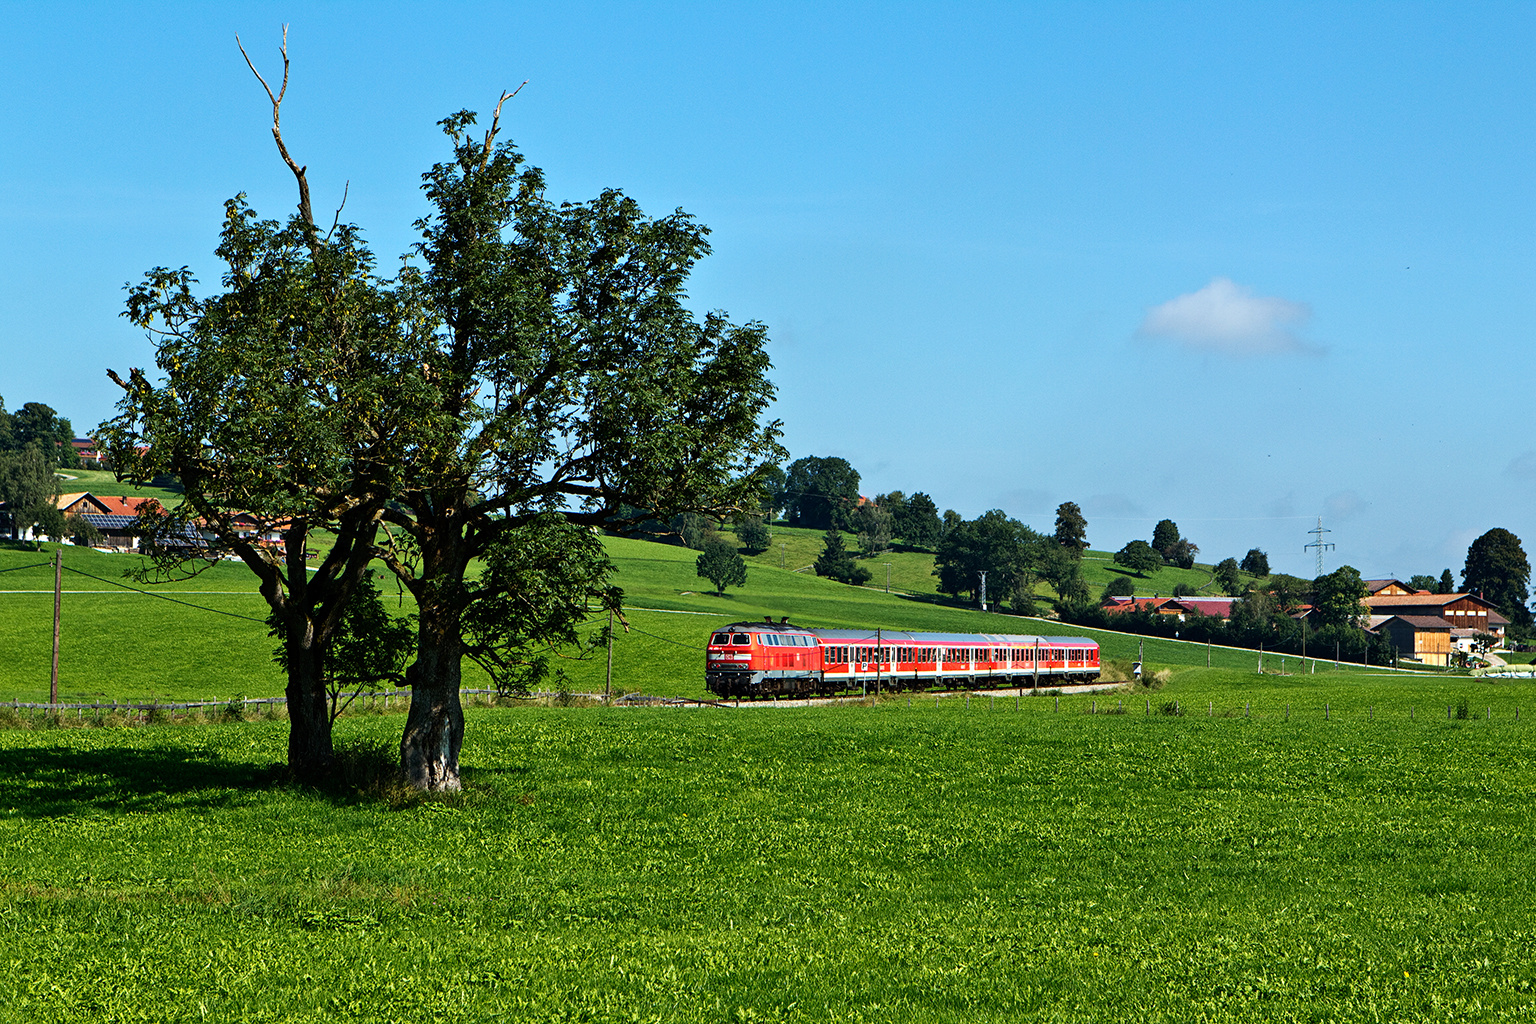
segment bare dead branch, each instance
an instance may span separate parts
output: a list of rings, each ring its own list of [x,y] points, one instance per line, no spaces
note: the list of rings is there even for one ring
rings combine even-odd
[[[344,186],[344,193],[343,198],[335,213],[331,229],[327,233],[326,240],[329,240],[339,225],[339,219],[341,214],[344,209],[349,193],[350,183],[348,179]]]
[[[273,116],[272,133],[281,156],[296,178],[299,190],[299,212],[303,222],[311,229],[313,246],[313,233],[316,229],[312,213],[310,190],[306,175],[307,166],[300,167],[289,153],[282,137],[280,125],[280,107],[286,92],[289,79],[290,61],[286,46],[288,26],[283,25],[283,41],[280,48],[283,64],[283,78],[281,87],[275,95],[246,52],[237,34],[237,45],[248,66],[263,87],[272,105]]]
[[[485,134],[482,156],[479,169],[483,170],[488,162],[491,154],[494,140],[499,130],[499,120],[502,108],[507,100],[513,98],[527,85],[529,80],[526,80],[511,92],[504,92],[501,96],[495,109],[493,116],[492,124]]]

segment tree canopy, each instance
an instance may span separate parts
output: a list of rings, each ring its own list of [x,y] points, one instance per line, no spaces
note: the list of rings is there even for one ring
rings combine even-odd
[[[1154,528],[1150,546],[1160,554],[1167,561],[1172,562],[1174,558],[1174,546],[1181,540],[1181,535],[1177,525],[1171,520],[1165,519],[1158,522]]]
[[[938,509],[931,496],[924,492],[916,492],[906,499],[896,516],[895,531],[908,545],[918,548],[930,549],[937,544],[943,528]]]
[[[1360,627],[1366,613],[1363,602],[1369,592],[1359,572],[1351,566],[1343,565],[1333,572],[1316,578],[1312,584],[1312,604],[1319,627],[1334,626]]]
[[[1241,570],[1255,576],[1268,576],[1270,572],[1269,560],[1265,552],[1256,548],[1249,550],[1242,560],[1240,566]]]
[[[1020,587],[1022,580],[1032,585],[1040,558],[1039,547],[1044,538],[1038,533],[999,510],[991,510],[974,520],[963,522],[946,534],[939,544],[933,572],[937,577],[940,592],[952,595],[969,594],[973,600],[979,597],[982,571],[987,573],[987,592],[999,599],[1017,596],[1021,601],[1029,586]]]
[[[824,536],[823,548],[812,567],[817,576],[835,580],[850,585],[862,585],[870,580],[871,576],[869,570],[857,564],[851,553],[846,550],[842,534],[837,529],[829,529]]]
[[[718,536],[706,542],[702,553],[696,561],[696,574],[701,578],[710,580],[714,585],[718,595],[723,596],[726,586],[745,586],[747,579],[747,570],[745,562],[733,544]]]
[[[791,463],[787,471],[784,491],[788,522],[794,526],[815,529],[852,529],[852,516],[858,505],[860,476],[847,460],[837,457],[806,456]]]
[[[313,724],[305,752],[290,737],[290,763],[321,764],[330,756],[321,662],[341,614],[370,559],[378,557],[413,595],[420,614],[414,659],[405,672],[413,694],[401,745],[402,767],[413,786],[457,790],[463,718],[459,694],[463,658],[472,658],[514,689],[544,672],[547,651],[570,644],[590,604],[616,609],[621,598],[595,532],[690,512],[723,518],[758,508],[764,483],[754,468],[779,462],[778,424],[762,419],[773,396],[764,326],[691,311],[683,304],[687,276],[709,249],[706,229],[681,211],[653,219],[616,189],[583,203],[557,203],[545,197],[543,175],[499,136],[501,103],[484,132],[468,110],[442,120],[452,154],[422,177],[431,213],[416,223],[422,239],[394,279],[380,279],[356,229],[340,225],[321,233],[312,217],[306,171],[287,153],[277,122],[283,91],[269,91],[277,149],[299,183],[299,213],[286,225],[258,219],[240,197],[229,203],[219,253],[226,266],[222,292],[199,299],[190,271],[157,269],[129,294],[129,317],[155,332],[161,382],[135,370],[108,434],[130,477],[175,471],[188,490],[184,505],[149,524],[167,563],[187,561],[186,527],[193,516],[205,521],[216,540],[191,554],[210,560],[228,549],[255,571],[288,643],[290,715]],[[306,569],[305,537],[323,527],[337,540],[316,571]],[[258,545],[236,529],[243,516],[283,533],[278,549]]]
[[[1114,555],[1114,562],[1142,575],[1155,571],[1162,565],[1162,558],[1146,540],[1132,540]]]
[[[1058,506],[1054,534],[1054,538],[1059,545],[1079,552],[1087,548],[1086,530],[1087,524],[1079,506],[1073,502],[1063,502]]]
[[[1507,529],[1494,528],[1474,540],[1469,547],[1462,576],[1464,589],[1468,592],[1480,594],[1491,603],[1514,624],[1524,627],[1531,626],[1531,614],[1527,604],[1529,597],[1530,565],[1519,538]]]

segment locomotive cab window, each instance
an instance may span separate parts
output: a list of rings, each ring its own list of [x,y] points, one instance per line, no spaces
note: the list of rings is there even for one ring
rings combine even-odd
[[[713,645],[728,645],[730,641],[729,633],[717,633],[712,636],[710,643]]]
[[[741,633],[735,633],[731,639],[731,644],[736,645],[750,645],[751,641],[749,634]]]

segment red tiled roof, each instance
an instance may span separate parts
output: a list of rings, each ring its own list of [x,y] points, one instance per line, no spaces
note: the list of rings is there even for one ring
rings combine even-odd
[[[136,516],[141,507],[150,502],[158,503],[156,499],[152,497],[109,496],[92,496],[95,500],[108,507],[108,514]]]
[[[1108,612],[1117,613],[1131,611],[1150,610],[1157,611],[1173,599],[1151,598],[1134,598],[1112,597],[1101,607]]]
[[[1181,597],[1173,599],[1174,603],[1188,610],[1196,611],[1204,615],[1226,618],[1230,617],[1232,605],[1236,599],[1228,597],[1224,598],[1202,597]]]

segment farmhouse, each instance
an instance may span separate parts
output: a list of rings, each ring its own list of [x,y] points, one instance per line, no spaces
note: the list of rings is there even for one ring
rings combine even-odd
[[[1447,665],[1453,650],[1469,651],[1476,635],[1483,634],[1502,640],[1508,621],[1488,601],[1470,593],[1438,594],[1381,588],[1363,601],[1371,613],[1370,627],[1389,636],[1401,656],[1418,658],[1430,664]]]

